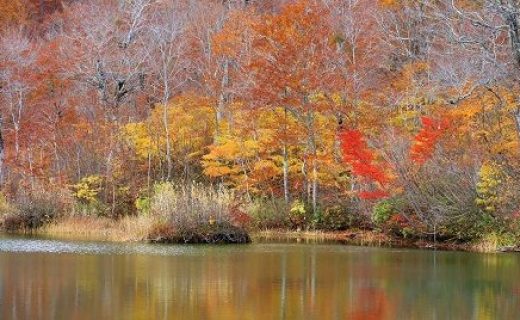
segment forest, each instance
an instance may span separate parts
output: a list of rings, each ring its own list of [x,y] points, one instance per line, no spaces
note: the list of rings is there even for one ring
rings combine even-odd
[[[197,233],[210,234],[212,229],[239,230],[310,230],[333,231],[360,230],[397,239],[479,244],[496,248],[520,244],[520,10],[519,0],[187,0],[0,0],[0,212],[2,229],[9,231],[31,230],[43,227],[75,233],[82,229],[117,228],[123,234],[136,233],[140,238],[173,239],[183,230],[183,240],[204,241]]]

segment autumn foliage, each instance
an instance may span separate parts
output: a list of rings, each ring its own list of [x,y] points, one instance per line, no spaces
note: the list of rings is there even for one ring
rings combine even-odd
[[[384,163],[380,161],[377,161],[373,150],[369,148],[365,139],[361,133],[357,130],[345,130],[340,133],[341,148],[342,146],[343,161],[352,167],[352,173],[364,182],[372,183],[373,182],[378,184],[378,188],[384,187],[389,181],[388,174],[385,172]],[[387,196],[387,192],[380,190],[374,191],[362,191],[360,194],[360,198],[373,200]]]
[[[219,185],[235,191],[236,212],[272,212],[278,221],[303,221],[297,227],[316,227],[330,216],[348,223],[365,219],[379,201],[391,199],[406,203],[398,212],[408,221],[419,221],[422,231],[464,215],[477,228],[483,212],[501,220],[518,211],[516,196],[520,156],[520,110],[517,97],[520,60],[520,35],[509,29],[520,23],[516,11],[488,0],[476,5],[438,1],[431,2],[372,0],[219,1],[85,0],[66,1],[0,0],[0,183],[3,193],[14,203],[30,202],[34,194],[56,191],[70,196],[66,202],[75,208],[114,218],[141,213],[160,183]],[[74,197],[74,187],[94,177],[103,180],[88,208],[79,196]],[[477,173],[501,171],[490,192],[477,186],[488,185],[490,178]],[[492,210],[482,210],[482,202],[493,203]]]
[[[425,116],[424,115],[421,119],[422,127],[415,137],[414,136],[413,144],[410,151],[411,159],[418,164],[423,164],[431,157],[440,140],[447,131],[449,126],[447,118],[437,119]]]
[[[374,181],[379,183],[382,185],[386,183],[388,179],[380,165],[376,164],[373,151],[369,149],[365,140],[361,133],[356,130],[345,130],[340,135],[341,143],[343,154],[343,158],[346,163],[351,165],[354,174],[369,181]]]

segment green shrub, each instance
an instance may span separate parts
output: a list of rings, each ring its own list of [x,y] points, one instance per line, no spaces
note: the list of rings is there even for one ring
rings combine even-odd
[[[417,233],[415,229],[411,227],[404,227],[400,230],[400,234],[403,238],[407,239],[408,238],[415,238],[417,237]]]
[[[252,223],[254,227],[261,229],[272,229],[287,228],[290,224],[288,212],[290,208],[285,203],[284,199],[277,198],[273,199],[261,198],[255,198],[246,210],[252,218]]]
[[[476,242],[478,246],[485,251],[489,252],[496,251],[502,248],[507,247],[513,247],[518,244],[517,239],[512,233],[504,232],[505,233],[495,232],[491,232],[481,236]]]
[[[374,224],[379,227],[383,227],[393,216],[400,213],[403,209],[403,200],[395,198],[386,199],[379,202],[373,207],[371,219]]]
[[[151,207],[151,200],[149,197],[143,196],[138,198],[137,198],[135,202],[135,206],[139,213],[146,215],[148,215],[150,211]]]
[[[318,221],[315,221],[315,218],[312,213],[312,209],[309,205],[298,199],[293,201],[290,207],[289,212],[289,217],[290,227],[296,229],[308,229],[311,227],[315,226]],[[322,212],[318,212],[317,216],[319,220]]]
[[[324,230],[336,231],[349,229],[355,227],[360,227],[365,224],[365,217],[357,213],[353,210],[352,204],[348,203],[343,204],[338,204],[325,206],[323,210],[320,210],[320,220],[317,225],[317,228]]]
[[[482,211],[477,208],[461,213],[452,215],[442,223],[439,229],[441,236],[448,238],[454,238],[461,241],[469,241],[482,238],[484,236],[491,233],[496,232],[500,233],[505,232],[509,229],[505,220]]]

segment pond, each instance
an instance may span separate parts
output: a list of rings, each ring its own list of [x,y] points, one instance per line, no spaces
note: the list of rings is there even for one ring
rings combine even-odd
[[[401,249],[355,247],[338,244],[254,243],[250,245],[200,246],[129,244],[3,237],[0,240],[0,319],[9,319],[275,319],[520,319],[520,254],[482,254],[455,252],[441,252]]]

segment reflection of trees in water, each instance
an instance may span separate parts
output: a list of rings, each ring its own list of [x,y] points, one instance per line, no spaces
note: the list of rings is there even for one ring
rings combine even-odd
[[[361,288],[358,292],[358,303],[353,306],[353,311],[348,317],[349,319],[356,320],[372,320],[387,319],[389,315],[388,312],[389,308],[388,301],[385,291],[381,289],[377,288]]]
[[[435,266],[430,252],[343,249],[339,246],[276,245],[260,251],[257,246],[241,248],[201,248],[200,253],[177,256],[127,255],[19,254],[0,254],[0,319],[13,319],[61,318],[68,319],[302,319],[394,319],[434,317],[441,319],[452,317],[471,319],[489,315],[499,318],[511,318],[520,313],[519,285],[515,282],[520,265],[520,258],[513,255],[479,255],[456,253],[437,253]]]

